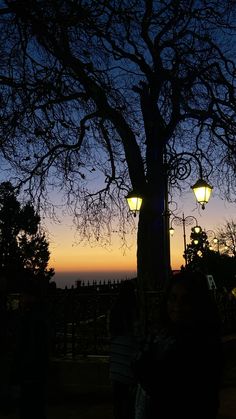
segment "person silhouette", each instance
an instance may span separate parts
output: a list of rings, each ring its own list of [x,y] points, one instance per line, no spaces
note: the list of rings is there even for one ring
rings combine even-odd
[[[198,419],[203,416],[209,419],[216,419],[219,406],[219,394],[221,379],[222,363],[221,333],[219,316],[216,305],[207,285],[206,277],[200,273],[184,271],[178,274],[174,275],[163,299],[159,315],[158,329],[154,336],[149,337],[150,342],[142,352],[135,364],[135,372],[140,384],[148,396],[148,405],[145,416],[149,419],[166,419],[177,417],[184,419]]]

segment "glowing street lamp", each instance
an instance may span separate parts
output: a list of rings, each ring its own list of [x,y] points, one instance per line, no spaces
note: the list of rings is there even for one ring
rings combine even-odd
[[[170,261],[170,235],[173,235],[174,231],[172,224],[169,229],[170,222],[169,199],[169,185],[174,184],[174,181],[187,179],[191,172],[191,164],[192,160],[197,162],[199,169],[199,180],[191,187],[196,197],[198,203],[200,203],[203,210],[210,197],[213,187],[203,180],[202,169],[201,162],[197,155],[188,152],[178,153],[168,153],[165,148],[163,155],[163,179],[159,180],[163,182],[163,197],[159,197],[163,200],[163,260],[164,271],[163,275],[169,280],[169,274],[171,270]],[[136,216],[141,207],[144,196],[136,190],[132,190],[127,194],[126,198],[130,211]],[[186,249],[186,242],[185,225],[189,225],[193,221],[194,217],[183,217],[179,219],[183,226],[184,245],[185,253],[185,264],[187,264]],[[196,224],[194,230],[197,234],[201,232],[201,228]],[[179,217],[175,217],[175,225]],[[145,189],[145,184],[142,185]]]
[[[197,222],[196,218],[192,216],[186,216],[188,217],[184,218],[184,213],[182,218],[180,217],[175,217],[172,219],[171,226],[169,229],[169,233],[171,237],[174,235],[175,229],[173,227],[172,223],[178,218],[183,224],[185,228],[186,220],[188,223],[187,225],[191,224],[193,220],[194,219],[196,223],[198,223]],[[198,224],[196,224],[197,225],[193,227],[195,233],[199,234],[200,233],[202,229],[201,228]],[[192,220],[189,219],[191,218]]]
[[[169,231],[171,238],[174,234],[175,229],[171,226],[169,230]]]
[[[201,231],[202,230],[200,226],[198,225],[197,224],[194,228],[194,232],[197,234],[199,234]]]
[[[126,198],[130,211],[133,212],[134,216],[136,216],[136,213],[140,210],[142,203],[143,198],[142,198],[141,194],[133,190],[134,191],[130,191],[126,197]]]
[[[201,178],[190,188],[192,188],[198,203],[200,203],[202,207],[203,211],[205,208],[205,204],[208,203],[213,187],[206,182],[206,181]]]
[[[223,239],[219,238],[217,238],[215,232],[212,230],[207,230],[206,233],[209,236],[214,237],[211,240],[211,242],[215,245],[217,245],[217,250],[219,254],[220,252],[220,250],[224,252],[227,252],[229,250],[229,246],[227,244]],[[214,250],[214,247],[212,246],[209,247],[210,250]]]
[[[187,265],[187,257],[186,253],[187,249],[186,238],[186,226],[192,225],[195,221],[196,224],[194,228],[195,233],[200,233],[202,229],[201,228],[198,224],[197,219],[193,216],[187,216],[185,217],[183,213],[182,216],[183,217],[175,216],[173,217],[171,221],[171,226],[169,230],[170,235],[173,236],[174,232],[173,224],[176,224],[177,226],[182,225],[183,230],[184,248],[184,253],[185,265]],[[199,240],[195,240],[197,243],[194,244],[198,244],[198,241]]]
[[[210,239],[213,244],[216,245],[217,245],[217,250],[219,253],[219,244],[220,246],[219,240],[216,236],[215,232],[212,230],[207,230],[206,232],[207,236],[212,237],[211,239]],[[210,245],[209,248],[210,250],[214,250],[213,246]]]

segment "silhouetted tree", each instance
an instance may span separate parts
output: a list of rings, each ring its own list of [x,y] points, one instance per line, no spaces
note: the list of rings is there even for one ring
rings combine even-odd
[[[196,233],[194,228],[192,228],[191,231],[190,237],[191,241],[187,246],[186,251],[187,263],[192,265],[198,265],[199,263],[199,259],[201,259],[204,254],[209,251],[209,245],[208,238],[206,232],[202,230],[198,233]]]
[[[211,245],[206,232],[202,230],[200,233],[196,233],[192,227],[192,231],[190,236],[191,240],[190,244],[187,245],[187,251],[186,249],[187,259],[188,263],[186,269],[196,271],[200,270],[202,272],[213,275],[215,281],[218,287],[222,287],[231,288],[236,285],[236,258],[225,253],[221,253],[217,250],[214,250]]]
[[[226,220],[226,221],[223,227],[219,228],[217,232],[217,236],[220,243],[225,243],[227,246],[227,251],[225,248],[225,252],[229,255],[234,255],[232,256],[236,257],[236,223],[233,219],[231,220]]]
[[[48,282],[54,274],[53,268],[48,269],[48,264],[50,256],[49,245],[44,233],[40,232],[40,218],[31,204],[21,205],[17,198],[17,194],[13,186],[10,182],[4,182],[0,184],[0,276],[6,279],[9,290],[19,290],[23,281],[26,279],[39,280]]]
[[[2,155],[17,171],[17,177],[32,191],[45,198],[47,185],[67,191],[67,203],[73,208],[78,230],[90,243],[100,241],[107,243],[111,231],[116,230],[123,238],[126,231],[125,222],[134,220],[127,213],[124,197],[131,187],[141,192],[145,198],[139,217],[137,249],[138,280],[144,287],[154,289],[165,279],[169,268],[166,254],[168,247],[167,218],[162,216],[167,213],[167,176],[171,194],[175,186],[182,189],[199,176],[198,162],[203,168],[203,174],[231,199],[235,196],[235,140],[236,128],[235,73],[235,1],[177,0],[156,1],[144,0],[125,0],[121,1],[99,0],[64,1],[50,0],[4,0],[0,7],[0,50],[1,54],[0,77],[1,94],[0,107],[0,134]],[[181,163],[188,163],[191,168],[191,176],[182,168]]]

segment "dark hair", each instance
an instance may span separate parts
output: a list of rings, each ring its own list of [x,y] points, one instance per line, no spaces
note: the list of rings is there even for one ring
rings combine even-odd
[[[173,275],[164,295],[161,307],[160,315],[160,319],[166,326],[170,326],[170,320],[167,313],[167,304],[169,296],[173,288],[181,284],[184,286],[189,296],[192,307],[195,314],[194,321],[192,325],[195,331],[209,333],[220,333],[220,319],[217,306],[215,302],[213,293],[209,289],[206,276],[199,272],[183,271],[174,275]]]

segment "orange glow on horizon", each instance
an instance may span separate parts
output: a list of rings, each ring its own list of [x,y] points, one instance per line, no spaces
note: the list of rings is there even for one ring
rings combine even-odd
[[[99,246],[95,247],[87,246],[80,244],[75,245],[74,234],[72,229],[60,224],[53,227],[54,235],[53,239],[50,243],[50,251],[51,253],[50,266],[54,268],[56,273],[59,272],[107,272],[111,271],[115,272],[128,271],[132,272],[136,270],[136,245],[135,238],[131,237],[129,241],[130,247],[125,250],[125,253],[121,248],[121,242],[116,238],[113,239],[111,247],[103,247]]]
[[[68,246],[68,248],[59,249],[58,247],[52,254],[51,264],[56,270],[64,272],[67,271],[107,271],[136,270],[136,258],[134,249],[127,251],[124,256],[119,248],[115,248],[109,251],[103,248],[94,248],[86,247],[81,248]]]
[[[111,249],[101,248],[103,247],[92,248],[88,246],[72,246],[71,242],[66,242],[64,240],[63,244],[58,244],[51,251],[51,255],[50,266],[54,268],[56,273],[59,272],[89,272],[95,274],[99,272],[124,272],[122,271],[132,272],[136,271],[137,262],[136,259],[136,247],[134,245],[123,254],[122,250],[120,248],[120,244],[116,243]],[[179,247],[174,247],[171,252],[171,261],[172,269],[179,269],[184,262],[179,251]],[[175,239],[178,237],[175,234]]]
[[[54,268],[56,274],[65,272],[78,273],[90,273],[95,276],[97,273],[122,272],[130,272],[131,274],[136,271],[137,262],[136,257],[136,234],[129,238],[130,242],[130,246],[124,253],[121,247],[121,242],[115,237],[110,248],[85,246],[81,245],[74,245],[75,239],[75,228],[68,224],[68,219],[61,224],[48,226],[48,229],[52,231],[50,243],[50,249],[51,253],[50,266]],[[211,198],[204,211],[201,210],[194,204],[191,195],[191,199],[183,199],[179,205],[177,216],[182,216],[182,211],[186,217],[192,215],[197,218],[198,223],[204,230],[212,229],[215,231],[224,225],[226,220],[235,220],[235,204],[230,205],[218,199]],[[175,232],[173,237],[170,237],[171,261],[171,268],[176,271],[184,264],[183,251],[184,253],[183,232],[182,226],[175,226]],[[191,226],[186,226],[186,240],[188,244],[190,239]]]

